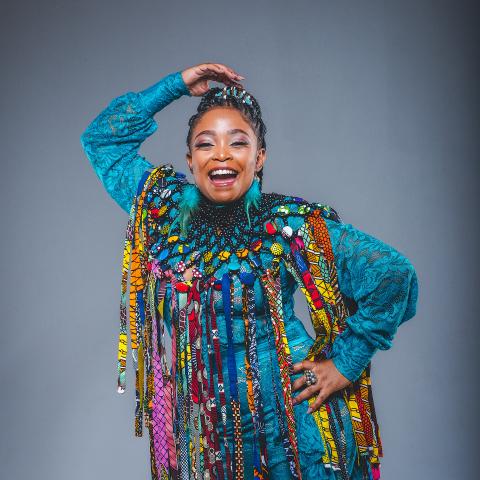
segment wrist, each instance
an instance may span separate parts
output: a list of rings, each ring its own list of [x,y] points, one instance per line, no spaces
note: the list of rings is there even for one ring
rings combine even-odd
[[[174,73],[178,76],[178,87],[181,95],[183,95],[192,96],[191,92],[186,84],[182,74],[182,70]]]

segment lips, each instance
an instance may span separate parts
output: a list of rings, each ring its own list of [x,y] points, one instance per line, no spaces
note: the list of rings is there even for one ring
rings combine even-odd
[[[212,183],[216,186],[228,186],[232,185],[235,181],[236,177],[238,176],[238,172],[236,170],[228,168],[217,168],[209,171],[209,177]]]
[[[239,174],[236,170],[229,168],[215,168],[217,169],[212,169],[209,173],[210,178],[218,178],[235,177]]]

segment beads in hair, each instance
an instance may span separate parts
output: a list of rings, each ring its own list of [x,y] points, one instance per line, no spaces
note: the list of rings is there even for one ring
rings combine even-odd
[[[223,89],[215,94],[216,97],[223,96],[224,100],[228,96],[232,96],[242,100],[242,103],[247,103],[248,105],[252,105],[252,101],[250,96],[245,89],[237,89],[237,87],[225,86]]]

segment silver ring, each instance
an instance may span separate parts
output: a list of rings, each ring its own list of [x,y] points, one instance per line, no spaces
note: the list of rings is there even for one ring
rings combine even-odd
[[[317,378],[315,374],[312,370],[311,370],[308,369],[304,370],[304,374],[306,381],[306,383],[309,387],[317,382]]]

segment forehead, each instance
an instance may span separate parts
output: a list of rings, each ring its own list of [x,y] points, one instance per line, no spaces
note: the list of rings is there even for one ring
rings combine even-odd
[[[217,131],[228,130],[236,128],[242,129],[253,135],[254,133],[250,124],[238,109],[231,107],[218,106],[210,109],[201,116],[195,127],[194,131],[199,132],[203,130],[212,130]]]

